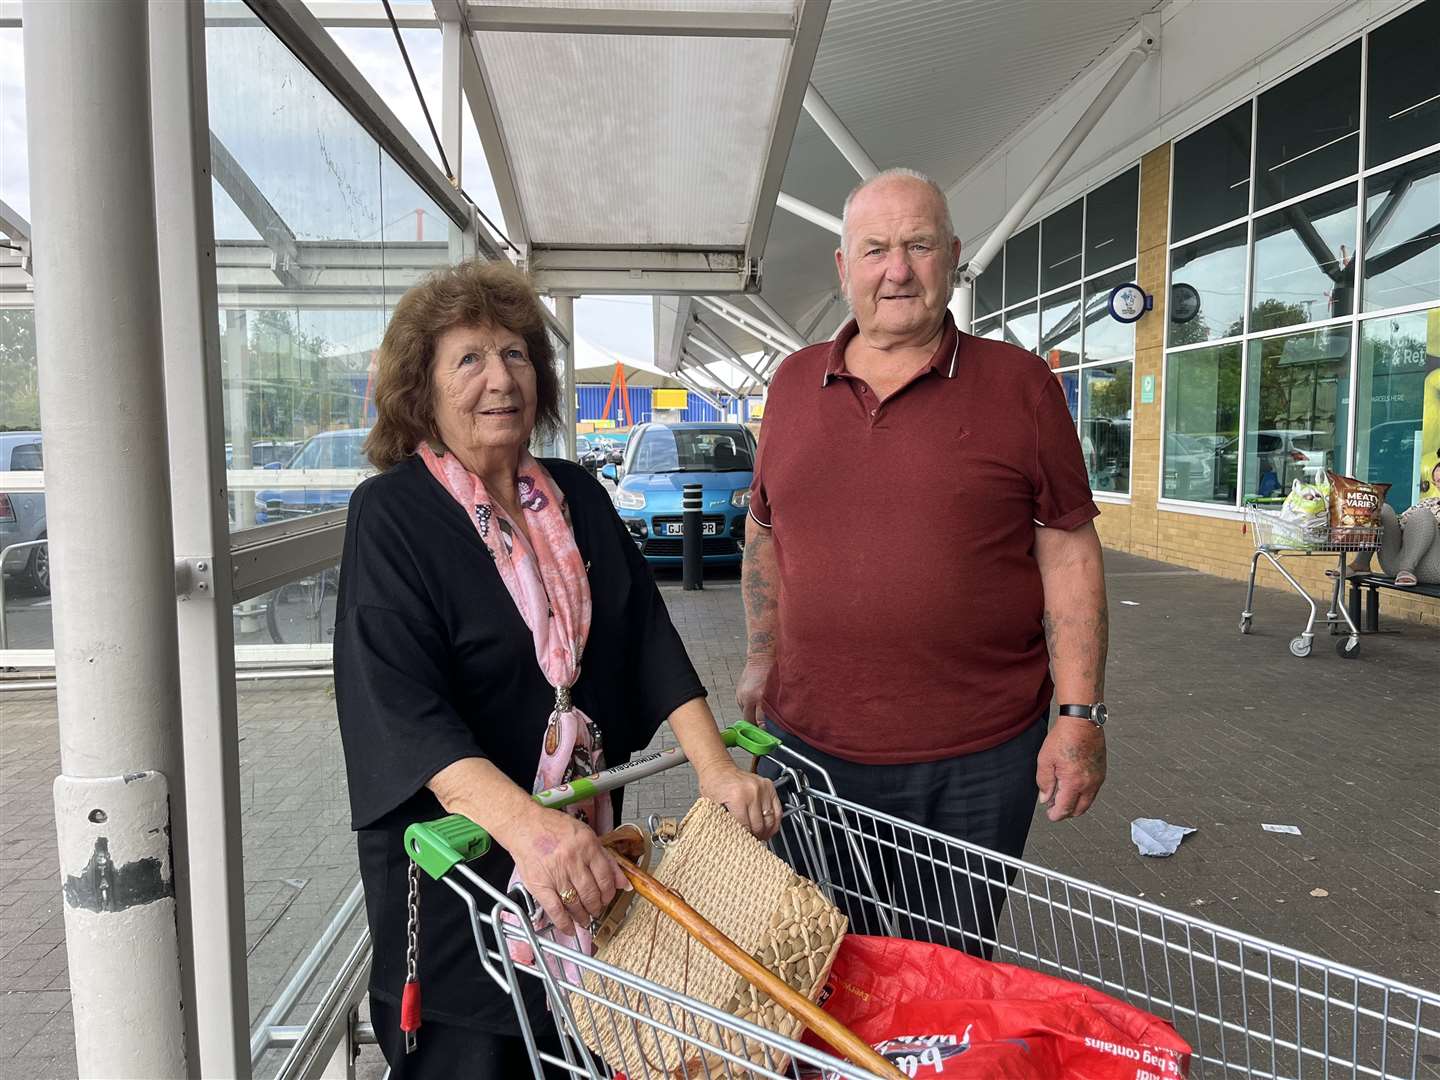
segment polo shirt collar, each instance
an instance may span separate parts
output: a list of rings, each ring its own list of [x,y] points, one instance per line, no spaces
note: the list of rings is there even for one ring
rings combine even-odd
[[[956,373],[961,335],[956,326],[952,315],[947,309],[941,338],[930,360],[928,367],[945,378],[953,378]],[[859,334],[857,321],[853,317],[845,323],[829,346],[826,367],[822,376],[822,388],[828,385],[835,377],[846,373],[844,359],[846,346]]]

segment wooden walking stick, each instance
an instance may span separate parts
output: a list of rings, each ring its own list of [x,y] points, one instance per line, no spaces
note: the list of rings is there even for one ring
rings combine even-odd
[[[644,871],[619,851],[611,850],[612,855],[637,892],[758,989],[764,992],[849,1061],[889,1080],[905,1080],[904,1074],[846,1027],[762,965],[711,924],[678,894]]]

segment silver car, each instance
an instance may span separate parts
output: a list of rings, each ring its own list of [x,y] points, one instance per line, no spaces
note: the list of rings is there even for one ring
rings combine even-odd
[[[17,544],[47,539],[45,497],[42,492],[0,492],[0,551]],[[0,432],[0,472],[37,472],[43,469],[41,435],[39,431]],[[32,591],[47,595],[50,589],[50,569],[48,545],[11,551],[0,566],[4,574],[21,579]]]

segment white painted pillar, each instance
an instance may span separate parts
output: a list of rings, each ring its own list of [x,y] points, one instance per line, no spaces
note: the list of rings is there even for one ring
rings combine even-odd
[[[176,620],[176,575],[172,544],[150,115],[147,4],[142,0],[25,0],[23,17],[36,288],[35,318],[44,429],[62,775],[55,782],[55,805],[78,1068],[80,1077],[178,1077],[187,1072],[172,844],[177,864],[184,866],[183,834],[172,833],[172,819],[183,820],[183,778]],[[113,527],[123,507],[124,527]]]

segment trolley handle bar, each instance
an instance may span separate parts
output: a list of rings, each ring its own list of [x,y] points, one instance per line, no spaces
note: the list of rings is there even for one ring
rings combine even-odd
[[[409,825],[404,835],[405,852],[432,878],[438,880],[457,864],[474,860],[488,853],[491,839],[485,829],[459,814],[452,814],[437,820]],[[629,782],[650,776],[687,762],[682,749],[677,746],[535,794],[532,799],[547,808],[560,808],[618,788]],[[767,756],[782,745],[779,739],[753,724],[740,720],[719,732],[726,748],[739,748],[757,757]]]

